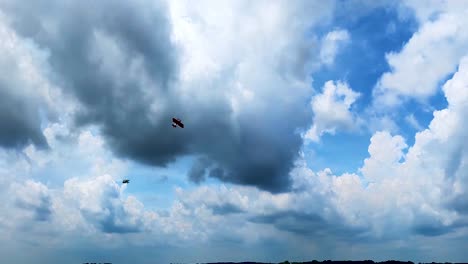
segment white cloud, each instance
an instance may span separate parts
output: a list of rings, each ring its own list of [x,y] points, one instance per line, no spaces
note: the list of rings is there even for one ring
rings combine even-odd
[[[401,136],[396,136],[392,137],[388,132],[377,132],[372,136],[370,145],[368,150],[371,157],[364,161],[364,166],[361,170],[366,179],[373,181],[373,182],[378,181],[380,182],[388,178],[393,177],[396,172],[396,166],[403,157],[403,151],[407,146],[404,140]]]
[[[350,40],[350,35],[347,30],[340,29],[327,33],[327,35],[323,37],[321,46],[322,45],[320,53],[320,59],[325,65],[330,66],[334,63],[336,57],[341,48],[343,48]]]
[[[362,168],[355,173],[336,175],[329,169],[316,172],[299,163],[292,172],[293,192],[273,194],[249,187],[227,185],[198,187],[191,190],[177,189],[177,198],[168,212],[152,212],[115,181],[126,172],[127,164],[111,155],[101,137],[91,129],[77,133],[70,131],[69,119],[49,124],[43,131],[52,148],[51,152],[42,152],[30,145],[21,157],[12,151],[0,150],[0,198],[13,197],[1,205],[0,229],[3,239],[19,237],[17,232],[29,224],[31,229],[25,229],[29,241],[43,242],[44,232],[49,234],[49,245],[76,245],[84,242],[99,247],[109,247],[129,244],[146,246],[161,243],[180,246],[190,244],[244,242],[249,245],[270,241],[298,244],[306,250],[321,250],[328,238],[336,236],[359,240],[357,234],[373,238],[379,237],[413,241],[412,234],[434,235],[466,226],[468,207],[465,197],[468,191],[468,149],[464,117],[468,115],[468,59],[462,59],[457,74],[442,87],[450,106],[434,113],[434,118],[428,128],[416,133],[414,146],[408,146],[403,137],[396,135],[390,119],[383,119],[374,129],[378,130],[370,140],[369,155]],[[298,37],[289,32],[289,16],[279,11],[290,6],[283,2],[263,6],[264,2],[256,3],[245,17],[239,16],[244,2],[216,2],[218,8],[212,8],[208,2],[184,6],[175,0],[171,5],[175,28],[174,37],[185,52],[182,70],[183,90],[187,88],[187,99],[210,101],[194,89],[200,83],[209,85],[199,87],[220,95],[230,93],[237,112],[266,108],[267,103],[279,107],[296,103],[294,99],[308,93],[308,86],[304,68],[313,67],[312,55],[302,62],[288,64],[286,77],[271,77],[274,67],[282,66],[277,61],[294,61],[301,57],[299,52],[291,57],[283,54],[290,49],[308,51],[305,45],[275,38]],[[314,124],[305,137],[317,141],[322,134],[355,129],[360,120],[350,110],[360,95],[344,83],[327,81],[321,94],[314,97],[311,103],[314,114]],[[436,42],[438,48],[449,48],[434,37],[437,22],[441,26],[450,18],[442,16],[438,21],[429,23],[419,34],[402,55],[392,55],[390,59],[398,70],[381,80],[398,94],[410,95],[403,86],[419,82],[420,76],[407,77],[404,59],[415,55],[418,45]],[[423,80],[424,85],[412,88],[412,94],[423,96],[431,93],[429,87],[436,77],[432,80]],[[221,76],[222,89],[212,90],[220,86],[210,85],[210,79]],[[434,75],[441,75],[453,62],[447,60],[445,66],[434,70]],[[331,61],[336,50],[323,51],[326,64]],[[51,219],[38,225],[30,223],[35,219]],[[50,218],[33,217],[40,212],[50,214]],[[223,73],[230,67],[236,68],[233,75]],[[106,37],[98,34],[96,41],[107,42]],[[339,41],[347,38],[331,35],[329,39]],[[103,71],[117,65],[103,63]],[[102,232],[111,230],[123,233],[118,235]],[[407,84],[395,84],[400,77]],[[271,92],[273,87],[280,89],[277,94]],[[298,23],[293,25],[302,29],[306,26]],[[421,63],[414,67],[432,67]],[[344,241],[345,245],[362,246]],[[291,89],[296,89],[297,94],[290,95]],[[413,119],[409,115],[408,122],[416,124]],[[125,233],[140,230],[146,231],[139,233]],[[251,77],[254,71],[258,79]],[[421,19],[428,16],[425,11]]]
[[[102,196],[106,197],[106,193],[111,193],[108,182],[102,181],[100,177],[95,178],[100,172],[113,173],[114,180],[118,180],[125,172],[126,164],[110,156],[108,151],[104,150],[103,145],[95,144],[103,140],[99,136],[93,135],[88,131],[81,132],[77,138],[68,132],[61,124],[55,123],[44,129],[44,133],[47,137],[51,147],[50,151],[40,151],[31,145],[19,154],[14,151],[3,150],[0,152],[5,162],[0,164],[0,197],[4,202],[0,208],[4,213],[0,218],[0,233],[5,235],[5,239],[11,236],[18,236],[28,243],[37,243],[41,239],[48,238],[48,243],[42,243],[44,247],[61,245],[66,247],[73,243],[69,237],[73,237],[79,234],[90,239],[97,236],[93,228],[101,219],[110,219],[109,224],[135,226],[143,214],[138,215],[140,209],[134,198],[121,199],[121,203],[109,197],[104,206],[97,201]],[[86,210],[93,206],[101,206],[96,214],[90,214],[88,219],[83,216],[80,210]],[[72,176],[79,177],[66,180]],[[79,202],[83,203],[81,209]]]
[[[29,180],[24,183],[24,185],[20,185],[15,183],[11,186],[11,192],[15,198],[14,203],[16,207],[23,210],[26,214],[30,214],[31,220],[44,221],[49,221],[52,215],[52,203],[50,195],[48,188],[44,185],[40,183]]]
[[[457,148],[468,149],[463,137],[465,129],[462,117],[468,113],[468,91],[466,70],[468,59],[463,59],[457,74],[443,86],[449,104],[448,108],[434,112],[434,119],[427,129],[416,134],[415,144],[409,148],[402,137],[384,131],[375,133],[371,139],[369,150],[370,157],[366,159],[359,173],[335,175],[329,168],[315,173],[300,162],[291,174],[294,181],[292,193],[273,194],[249,187],[233,186],[203,186],[190,190],[177,189],[178,197],[167,214],[152,212],[144,209],[144,205],[132,197],[125,198],[124,191],[110,176],[82,179],[77,178],[66,181],[63,191],[46,190],[42,184],[30,183],[25,185],[49,195],[53,201],[54,223],[69,232],[78,232],[97,241],[105,241],[110,245],[119,245],[124,237],[144,246],[164,240],[168,244],[189,243],[195,239],[204,243],[222,240],[242,241],[251,245],[263,241],[280,241],[289,236],[303,236],[310,232],[314,235],[307,238],[344,234],[351,232],[371,231],[365,235],[372,238],[403,239],[415,239],[412,234],[417,233],[425,235],[439,234],[455,229],[457,224],[466,223],[465,205],[460,198],[467,194],[466,167],[468,163],[467,152],[457,152]],[[145,227],[146,233],[156,235],[152,238],[138,233],[131,236],[107,236],[97,232],[103,223]],[[98,149],[103,146],[89,131],[80,135],[81,142],[95,142]],[[459,164],[448,164],[454,155],[461,155]],[[94,151],[85,149],[90,144],[81,144],[82,153],[88,155]],[[351,105],[355,97],[343,99],[343,105]],[[345,97],[354,94],[344,88],[340,93]],[[452,172],[447,174],[449,166]]]
[[[283,116],[275,114],[276,109],[290,109],[293,113],[297,107],[303,107],[298,102],[311,92],[309,73],[313,70],[320,51],[314,37],[304,38],[304,33],[314,26],[331,18],[333,3],[303,1],[292,4],[287,1],[274,2],[264,1],[252,3],[248,1],[202,1],[194,5],[188,1],[171,1],[169,4],[173,28],[173,39],[181,50],[181,83],[177,87],[182,91],[181,96],[184,102],[202,101],[209,105],[226,95],[237,114],[249,112],[269,113],[272,117],[283,120]],[[133,197],[126,198],[114,181],[126,173],[127,163],[113,156],[100,135],[94,128],[86,128],[81,131],[74,131],[72,120],[69,116],[77,105],[65,103],[63,107],[55,102],[65,102],[59,95],[50,101],[59,108],[59,118],[48,123],[42,130],[51,148],[49,152],[44,152],[31,145],[24,150],[24,155],[18,158],[15,153],[1,150],[0,182],[10,185],[12,174],[19,183],[32,178],[50,193],[53,220],[44,231],[66,230],[70,234],[107,241],[108,236],[100,232],[110,225],[114,230],[123,227],[143,227],[149,229],[149,233],[162,236],[157,238],[136,234],[121,235],[126,237],[134,235],[146,243],[164,241],[170,244],[180,240],[187,241],[206,238],[214,233],[209,221],[219,221],[224,224],[215,232],[220,233],[229,225],[232,232],[251,241],[255,241],[270,234],[268,226],[264,228],[248,225],[236,231],[232,222],[213,217],[210,211],[199,207],[192,211],[176,201],[166,217],[147,210]],[[119,76],[126,58],[111,36],[97,29],[90,39],[91,57],[100,62],[99,70],[106,75]],[[268,212],[287,206],[287,196],[280,196],[270,201],[266,198],[261,199],[256,206]],[[231,209],[222,203],[237,203],[238,196],[225,201],[221,200],[212,204],[219,207],[218,212]],[[138,71],[138,61],[129,65],[131,69],[125,77],[133,78]],[[45,30],[53,35],[55,21],[45,21]],[[101,55],[104,50],[109,56],[104,61]],[[43,61],[46,66],[48,57],[44,55]],[[138,76],[139,81],[146,76]],[[273,88],[277,93],[270,93]]]
[[[375,100],[375,106],[378,108],[397,105],[401,103],[401,99],[412,98],[424,100],[437,92],[439,82],[449,74],[455,71],[460,58],[466,54],[468,50],[465,44],[468,40],[468,33],[464,29],[468,24],[466,5],[459,1],[437,1],[430,6],[420,1],[411,1],[406,3],[415,11],[421,25],[419,30],[410,39],[399,53],[390,53],[385,56],[392,70],[381,77],[374,92]]]
[[[429,236],[450,236],[443,234],[453,231],[459,232],[468,222],[468,204],[461,199],[468,190],[467,186],[468,146],[466,142],[466,129],[462,117],[468,115],[468,76],[465,68],[468,68],[468,59],[463,59],[457,73],[443,87],[449,105],[447,109],[435,111],[434,118],[427,129],[417,133],[414,145],[408,146],[403,137],[385,131],[377,132],[372,136],[369,151],[370,157],[364,160],[364,166],[356,173],[335,175],[328,169],[315,173],[299,162],[291,174],[294,181],[293,192],[274,195],[245,187],[215,188],[206,186],[198,188],[192,192],[181,192],[180,197],[189,208],[204,206],[212,208],[220,203],[231,203],[243,209],[241,215],[261,217],[269,216],[269,223],[275,226],[278,232],[283,231],[293,232],[285,223],[281,213],[288,212],[290,216],[296,213],[316,215],[326,220],[329,225],[343,226],[350,230],[370,231],[366,236],[397,241],[401,239],[418,239],[418,235]],[[317,227],[310,221],[306,229],[310,231]]]
[[[111,233],[127,233],[138,232],[144,230],[143,205],[131,195],[126,199],[122,199],[122,187],[118,186],[114,179],[109,175],[103,175],[91,180],[82,180],[75,178],[68,180],[64,183],[64,196],[71,201],[70,205],[78,208],[81,214],[88,222],[92,223],[93,227],[100,232]]]
[[[428,21],[432,21],[437,18],[440,14],[449,12],[455,12],[462,11],[466,6],[463,0],[446,1],[436,0],[421,1],[415,0],[408,0],[400,3],[400,8],[410,8],[415,14],[416,18],[418,22],[423,23]]]
[[[356,115],[352,113],[351,108],[360,95],[359,93],[355,92],[345,83],[328,81],[324,85],[322,93],[317,95],[312,99],[311,104],[314,115],[313,124],[312,128],[305,134],[305,138],[316,142],[319,141],[320,136],[326,133],[334,134],[338,130],[352,131],[358,128],[360,120]]]
[[[292,4],[286,1],[277,1],[273,3],[266,1],[251,2],[247,1],[201,1],[195,6],[186,1],[170,1],[170,7],[173,24],[173,38],[181,50],[182,57],[181,70],[181,96],[189,102],[194,100],[213,105],[213,99],[219,100],[224,95],[228,95],[236,119],[238,113],[268,111],[268,105],[294,109],[298,98],[304,98],[310,91],[308,74],[316,67],[315,59],[320,51],[315,46],[315,37],[305,38],[304,33],[312,27],[329,19],[334,4],[327,2],[298,1]],[[271,93],[273,88],[276,93]]]
[[[467,114],[468,96],[466,83],[468,79],[466,73],[467,59],[463,58],[457,73],[443,87],[448,103],[448,108],[434,112],[434,118],[428,128],[416,134],[415,143],[408,150],[406,155],[402,152],[407,146],[401,136],[392,136],[384,132],[376,133],[372,138],[369,148],[370,158],[366,159],[364,165],[361,170],[365,180],[371,182],[367,188],[362,189],[366,203],[362,204],[362,198],[347,199],[347,207],[360,203],[359,209],[370,209],[368,217],[373,220],[374,225],[380,224],[379,232],[385,232],[383,226],[391,223],[383,217],[400,217],[399,224],[403,218],[406,224],[401,225],[410,231],[422,233],[428,235],[442,233],[449,230],[458,223],[466,221],[466,216],[463,211],[466,205],[456,199],[466,191],[467,182],[464,167],[468,158],[466,154],[467,145],[465,141],[466,129],[461,117]],[[397,227],[390,227],[388,232]]]

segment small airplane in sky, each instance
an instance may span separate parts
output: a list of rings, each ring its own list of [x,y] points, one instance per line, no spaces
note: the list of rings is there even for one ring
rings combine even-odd
[[[172,118],[172,125],[175,129],[178,126],[182,128],[184,128],[184,124],[182,123],[180,119],[176,118]]]
[[[129,182],[129,180],[127,179],[125,179],[121,182],[124,184],[128,184]]]

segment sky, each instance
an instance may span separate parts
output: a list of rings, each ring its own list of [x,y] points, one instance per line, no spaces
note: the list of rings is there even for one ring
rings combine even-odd
[[[468,113],[468,8],[465,1],[401,1],[333,0],[321,1],[173,0],[96,1],[42,0],[34,1],[0,0],[0,212],[0,254],[7,263],[81,263],[86,262],[145,263],[240,261],[375,260],[462,262],[468,260],[468,123],[463,122]],[[171,127],[171,117],[181,118],[186,128]]]

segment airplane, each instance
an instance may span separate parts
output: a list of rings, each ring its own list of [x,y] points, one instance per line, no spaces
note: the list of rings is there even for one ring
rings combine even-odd
[[[172,118],[172,123],[173,121],[172,127],[176,128],[178,126],[182,128],[184,128],[184,124],[182,123],[180,119],[174,118]]]
[[[130,182],[128,181],[130,180],[126,179],[122,181],[123,184],[127,184]]]

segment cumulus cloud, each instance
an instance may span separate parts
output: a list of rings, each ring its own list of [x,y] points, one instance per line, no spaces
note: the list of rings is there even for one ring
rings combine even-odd
[[[356,114],[352,113],[351,108],[355,101],[359,98],[360,94],[352,90],[346,83],[329,81],[323,86],[323,92],[313,97],[311,104],[314,115],[313,121],[313,125],[305,135],[305,138],[318,142],[320,137],[325,133],[335,134],[337,130],[343,130],[347,131],[356,130],[359,126],[359,119]]]
[[[464,57],[461,61],[457,74],[442,87],[448,102],[448,108],[434,112],[434,118],[427,129],[417,133],[415,137],[415,143],[405,152],[406,144],[401,136],[392,136],[385,132],[375,134],[371,140],[371,144],[369,148],[370,158],[366,160],[361,171],[365,179],[370,182],[367,189],[362,189],[363,195],[369,195],[366,207],[381,206],[396,215],[400,215],[406,222],[410,231],[426,235],[437,235],[451,231],[466,223],[466,214],[463,206],[458,198],[464,193],[466,182],[466,176],[463,169],[466,159],[466,129],[461,117],[465,115],[467,110],[465,102],[467,101],[466,75],[467,59]],[[381,223],[386,223],[385,219],[381,219]],[[371,201],[377,203],[372,206]]]
[[[90,178],[100,175],[109,174],[118,179],[124,176],[127,172],[129,162],[115,157],[110,150],[106,148],[103,137],[95,130],[72,131],[66,122],[59,123],[51,123],[42,130],[50,147],[50,151],[45,152],[33,145],[27,146],[21,153],[17,153],[6,150],[0,151],[3,162],[0,163],[0,180],[4,180],[7,186],[12,178],[20,181],[29,179],[32,177],[55,187],[63,184],[63,182],[71,177]]]
[[[193,142],[194,154],[202,154],[203,162],[197,162],[192,170],[191,177],[197,170],[199,175],[206,175],[230,182],[256,186],[272,191],[284,190],[289,181],[287,176],[301,143],[300,135],[294,133],[296,128],[304,127],[307,123],[308,112],[301,103],[310,91],[307,82],[307,75],[314,67],[314,58],[318,57],[319,49],[314,46],[314,38],[304,38],[303,33],[322,19],[327,19],[332,5],[315,2],[299,2],[292,5],[282,1],[273,4],[265,2],[251,3],[220,2],[214,5],[209,1],[202,1],[197,7],[181,2],[174,2],[171,6],[175,40],[182,46],[181,57],[185,59],[181,69],[183,96],[187,105],[199,105],[187,118],[188,126],[193,127],[194,131],[203,131],[204,137],[196,136]],[[306,23],[302,22],[306,16],[312,19]],[[289,22],[293,16],[297,18],[294,23]],[[288,123],[279,124],[287,118]],[[235,32],[235,38],[229,33]],[[315,10],[321,10],[319,15]],[[277,92],[271,93],[271,88]]]
[[[323,37],[322,41],[322,45],[320,53],[320,58],[322,62],[326,65],[331,66],[334,62],[335,58],[342,47],[343,48],[350,40],[350,35],[347,30],[340,29],[328,33]]]
[[[52,215],[52,204],[51,200],[50,195],[46,186],[40,183],[29,180],[23,185],[16,184],[11,187],[14,189],[15,205],[22,209],[32,212],[34,216],[34,220],[41,221],[46,221],[50,219]]]
[[[455,76],[445,84],[443,90],[449,104],[446,109],[434,112],[434,118],[427,129],[417,133],[414,145],[408,146],[403,137],[384,131],[375,133],[370,140],[369,155],[358,172],[335,175],[330,169],[314,172],[299,160],[291,174],[293,183],[291,192],[274,194],[253,187],[237,186],[201,186],[191,190],[177,189],[177,199],[166,214],[147,211],[143,205],[134,198],[124,196],[125,187],[119,187],[110,176],[101,176],[87,180],[70,179],[65,183],[63,195],[56,196],[60,202],[56,200],[53,211],[64,226],[73,226],[76,232],[88,232],[134,234],[133,241],[149,245],[160,239],[174,243],[189,243],[196,238],[199,243],[244,243],[252,245],[266,241],[281,241],[290,236],[310,242],[316,241],[316,251],[327,247],[326,241],[332,237],[348,244],[358,245],[372,241],[404,240],[413,241],[417,235],[439,237],[449,235],[455,230],[461,230],[468,224],[466,205],[463,198],[466,194],[467,179],[465,169],[467,162],[463,117],[467,114],[468,93],[466,88],[468,59],[463,59]],[[152,239],[140,237],[137,227],[144,228],[145,232],[159,235]],[[28,184],[43,193],[52,193],[38,184]]]
[[[117,160],[103,147],[102,138],[87,131],[74,135],[60,124],[55,123],[45,128],[43,132],[51,148],[50,151],[44,152],[30,145],[21,153],[3,148],[0,152],[1,157],[0,168],[0,197],[3,202],[0,208],[4,213],[0,217],[0,232],[3,238],[13,243],[32,245],[44,247],[77,245],[82,242],[73,243],[71,237],[82,235],[82,239],[96,240],[96,230],[100,233],[126,233],[139,231],[145,226],[139,222],[146,218],[139,214],[140,204],[132,197],[125,198],[119,193],[117,198],[108,177],[95,177],[103,173],[111,173],[113,180],[120,179],[125,172],[126,166],[125,162]],[[88,209],[91,205],[85,202],[93,203],[103,210],[94,211]],[[84,207],[80,208],[80,202],[84,202]]]
[[[169,83],[176,72],[175,49],[170,42],[170,26],[164,11],[164,4],[159,1],[151,5],[141,2],[125,3],[110,1],[96,3],[84,2],[80,3],[57,1],[44,1],[43,6],[51,7],[43,11],[38,5],[33,8],[23,8],[21,3],[6,1],[4,9],[15,15],[11,17],[13,27],[23,35],[31,38],[40,45],[45,47],[50,53],[49,61],[53,70],[59,81],[61,88],[77,97],[81,104],[76,120],[79,124],[102,123],[102,129],[116,151],[147,161],[162,162],[168,159],[161,150],[156,158],[146,154],[152,147],[160,149],[165,147],[152,144],[141,144],[141,136],[157,133],[150,124],[170,116],[164,116],[161,112],[155,113],[149,110],[154,101],[165,98]],[[179,149],[175,146],[165,149],[170,152]],[[106,13],[110,7],[115,11],[110,14]],[[83,21],[83,23],[75,23],[76,19]],[[163,141],[171,142],[168,137]],[[136,129],[140,133],[133,133]]]
[[[167,2],[157,1],[149,4],[145,1],[126,3],[105,0],[98,3],[65,1],[42,1],[40,5],[24,8],[23,4],[16,1],[3,1],[2,8],[10,15],[11,25],[21,36],[29,38],[49,52],[48,61],[59,85],[66,93],[75,96],[80,103],[75,116],[76,125],[96,124],[102,131],[107,143],[118,155],[156,166],[164,166],[183,155],[200,155],[211,161],[217,168],[210,175],[225,181],[255,186],[273,191],[281,191],[288,186],[289,180],[287,175],[302,143],[301,137],[295,131],[306,126],[310,115],[303,102],[310,90],[308,74],[316,67],[320,49],[314,37],[305,37],[305,33],[319,23],[326,23],[333,9],[333,3],[301,1],[292,5],[284,1],[274,3],[264,2],[200,2],[196,7],[182,1]],[[174,130],[170,125],[170,119],[174,116],[181,118],[187,126],[182,130]],[[330,40],[342,39],[340,32],[335,38],[332,32]]]
[[[400,104],[405,98],[414,98],[420,100],[424,100],[435,94],[439,87],[441,81],[456,70],[459,59],[468,52],[466,45],[468,35],[464,29],[468,23],[466,14],[467,10],[465,5],[460,1],[435,1],[430,5],[416,1],[410,1],[402,5],[410,8],[415,12],[420,24],[420,28],[405,45],[399,53],[390,53],[386,55],[391,71],[382,75],[374,92],[376,107],[394,106]]]
[[[79,208],[81,214],[85,219],[93,224],[95,228],[105,233],[123,233],[138,232],[142,231],[143,225],[142,213],[143,205],[137,200],[131,196],[126,199],[121,199],[121,189],[109,175],[103,175],[92,180],[84,181],[74,178],[66,181],[64,185],[64,193],[66,197],[78,203],[77,207]]]
[[[410,147],[402,136],[385,131],[376,132],[371,138],[368,150],[369,156],[357,172],[334,175],[330,169],[314,172],[308,168],[305,163],[297,163],[291,174],[293,181],[293,191],[281,194],[273,194],[238,186],[227,188],[201,187],[192,192],[187,192],[179,198],[187,208],[208,208],[211,212],[215,212],[214,208],[224,205],[240,207],[239,213],[254,223],[272,225],[276,230],[316,238],[323,234],[350,234],[350,237],[363,241],[397,241],[401,239],[415,239],[418,235],[436,237],[458,234],[467,226],[467,203],[461,198],[466,195],[467,185],[466,165],[468,161],[466,139],[466,130],[462,117],[467,114],[468,108],[467,76],[468,58],[461,61],[457,74],[442,87],[449,104],[447,108],[434,112],[434,118],[428,128],[416,133],[414,144]]]
[[[8,21],[3,12],[0,12],[0,37],[3,41],[0,44],[0,51],[3,55],[0,59],[0,69],[2,73],[0,77],[0,123],[2,127],[0,134],[0,146],[10,148],[21,148],[31,143],[43,148],[48,146],[46,139],[42,133],[41,128],[41,118],[49,113],[47,112],[53,109],[52,100],[54,93],[53,89],[46,78],[44,78],[44,67],[47,54],[39,49],[36,44],[17,35],[15,31],[8,26]]]
[[[129,245],[154,248],[164,243],[191,261],[196,257],[184,249],[211,245],[219,247],[243,244],[252,249],[239,252],[261,258],[265,245],[291,249],[310,259],[310,253],[341,257],[349,251],[365,252],[386,247],[440,250],[437,246],[452,243],[459,255],[466,239],[468,204],[465,198],[468,190],[466,129],[463,117],[468,115],[467,71],[468,59],[454,60],[459,65],[458,72],[442,87],[449,107],[434,112],[434,118],[428,128],[419,130],[411,147],[402,136],[389,128],[396,125],[389,119],[381,120],[370,140],[369,156],[357,171],[336,176],[329,168],[313,172],[297,154],[302,144],[301,136],[293,132],[314,122],[307,138],[317,140],[325,133],[354,129],[361,121],[351,111],[360,94],[342,82],[327,82],[320,93],[307,103],[311,90],[307,76],[321,58],[320,40],[303,37],[309,28],[330,15],[330,2],[215,2],[201,1],[194,5],[181,1],[171,1],[168,5],[158,2],[149,7],[139,2],[126,3],[105,1],[95,4],[66,1],[41,1],[26,8],[19,1],[2,1],[1,6],[9,18],[1,34],[15,37],[19,46],[29,38],[31,46],[24,50],[35,63],[47,61],[52,72],[36,75],[55,80],[65,94],[76,97],[79,104],[73,109],[64,107],[65,116],[41,126],[36,118],[33,128],[44,137],[52,152],[42,152],[29,134],[13,140],[9,134],[6,141],[25,146],[23,153],[0,149],[0,196],[2,200],[0,220],[0,240],[52,248],[76,247],[117,248]],[[116,153],[148,164],[162,166],[182,155],[194,155],[196,162],[188,173],[189,179],[200,184],[207,176],[238,184],[210,185],[176,189],[176,198],[169,209],[156,212],[149,210],[116,181],[126,172],[126,162],[113,156],[107,146]],[[426,15],[431,12],[419,15],[429,28],[449,17]],[[169,124],[171,115],[177,115],[187,123],[186,129],[173,129]],[[43,102],[30,105],[31,111],[17,107],[18,112],[36,113],[40,107],[52,108]],[[17,98],[35,101],[35,93],[29,90]],[[50,54],[42,59],[30,55],[46,51]],[[22,65],[19,52],[11,56],[18,65]],[[420,97],[431,93],[421,90],[413,93]],[[20,87],[44,87],[36,83]],[[428,246],[426,236],[434,237]],[[74,124],[67,118],[73,113]],[[52,95],[55,100],[63,97]]]

